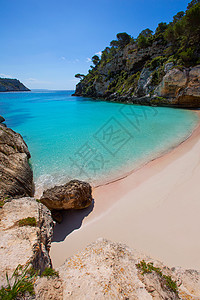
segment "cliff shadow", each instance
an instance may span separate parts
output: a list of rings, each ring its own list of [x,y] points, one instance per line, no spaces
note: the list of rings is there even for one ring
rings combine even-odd
[[[54,232],[52,242],[59,242],[64,241],[67,236],[75,230],[80,228],[82,224],[84,218],[88,216],[92,211],[94,207],[94,200],[93,198],[92,204],[88,207],[84,209],[80,210],[68,210],[64,212],[63,213],[63,220],[61,224],[56,223],[55,227],[54,228]]]

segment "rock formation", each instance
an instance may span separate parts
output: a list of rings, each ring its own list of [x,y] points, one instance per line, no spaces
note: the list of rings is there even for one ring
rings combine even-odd
[[[0,114],[0,123],[4,122],[5,120]]]
[[[89,70],[87,75],[83,75],[76,77],[81,79],[77,85],[74,95],[108,100],[113,101],[146,105],[172,106],[188,108],[200,108],[199,73],[200,53],[200,5],[199,1],[192,1],[192,3],[185,12],[178,13],[169,24],[163,23],[159,23],[154,33],[150,29],[145,29],[135,38],[126,33],[118,33],[116,40],[110,42],[110,47],[106,47],[99,58],[95,55],[92,59],[93,65]]]
[[[60,278],[58,283],[59,289],[63,286],[63,298],[58,299],[131,299],[137,300],[154,299],[199,299],[200,291],[200,272],[178,268],[169,268],[160,262],[153,260],[146,256],[121,244],[108,241],[103,239],[99,239],[94,243],[86,247],[86,249],[70,258],[62,266],[58,268]],[[43,300],[48,299],[48,288],[51,292],[51,299],[57,299],[57,287],[53,288],[54,280],[45,280],[36,286],[36,296],[41,295],[39,299]]]
[[[1,285],[6,284],[6,271],[10,278],[10,276],[18,265],[19,264],[24,265],[28,262],[32,263],[34,268],[42,272],[47,267],[51,267],[51,260],[49,256],[49,252],[53,233],[53,223],[50,212],[43,204],[39,203],[33,198],[25,197],[27,198],[14,199],[10,202],[6,202],[0,210],[0,281]],[[36,226],[25,225],[27,226],[20,226],[19,221],[27,217],[35,218]]]
[[[186,107],[191,108],[200,106],[200,65],[190,69],[179,69],[175,67],[167,72],[163,78],[161,82],[156,89],[154,94],[160,97],[166,98],[166,102],[170,100],[172,105],[180,107]]]
[[[6,127],[2,124],[0,124],[0,199],[2,200],[9,197],[32,196],[34,191],[33,180],[33,173],[28,162],[28,160],[31,156],[28,149],[26,144],[21,136],[21,135]]]
[[[78,209],[82,209],[88,207],[92,202],[92,190],[90,184],[88,183],[77,180],[71,180],[71,181],[61,186],[57,186],[53,188],[46,190],[43,194],[40,200],[43,204],[47,206],[50,210],[57,210]]]
[[[17,91],[31,91],[26,87],[18,80],[16,79],[3,78],[0,78],[0,92],[4,92]]]

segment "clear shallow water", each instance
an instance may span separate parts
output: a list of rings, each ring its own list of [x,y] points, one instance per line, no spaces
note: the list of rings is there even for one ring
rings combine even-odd
[[[185,110],[120,104],[96,101],[80,97],[71,97],[72,91],[37,91],[21,93],[0,93],[0,114],[5,117],[7,126],[20,133],[27,143],[32,156],[31,163],[33,170],[37,194],[49,187],[63,183],[72,178],[84,179],[94,185],[113,180],[120,177],[175,146],[188,137],[198,122],[198,117],[194,112]]]

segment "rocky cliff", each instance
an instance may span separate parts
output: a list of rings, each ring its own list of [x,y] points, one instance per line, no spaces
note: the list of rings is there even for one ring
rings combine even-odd
[[[20,134],[16,133],[12,129],[8,128],[2,123],[0,123],[0,200],[3,202],[5,198],[11,197],[32,196],[34,191],[33,178],[33,173],[28,161],[31,155],[26,144]]]
[[[121,33],[117,34],[117,40],[111,41],[110,46],[104,49],[100,58],[95,55],[92,59],[94,66],[92,66],[87,75],[76,74],[75,76],[81,80],[76,87],[75,96],[83,96],[127,103],[132,103],[150,105],[161,105],[191,108],[200,108],[200,92],[199,88],[200,82],[200,1],[193,1],[194,5],[188,7],[186,12],[180,12],[173,18],[173,22],[168,24],[164,23],[159,24],[154,34],[151,30],[147,29],[143,30],[136,39],[125,33]]]
[[[4,78],[0,78],[0,92],[4,92],[19,91],[30,91],[26,86],[25,88],[24,84],[22,84],[19,80],[15,79]]]

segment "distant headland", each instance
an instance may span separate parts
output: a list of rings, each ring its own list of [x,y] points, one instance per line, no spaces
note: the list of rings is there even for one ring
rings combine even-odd
[[[0,92],[6,92],[23,91],[30,91],[30,89],[29,89],[22,83],[18,80],[16,79],[4,78],[0,78]]]

